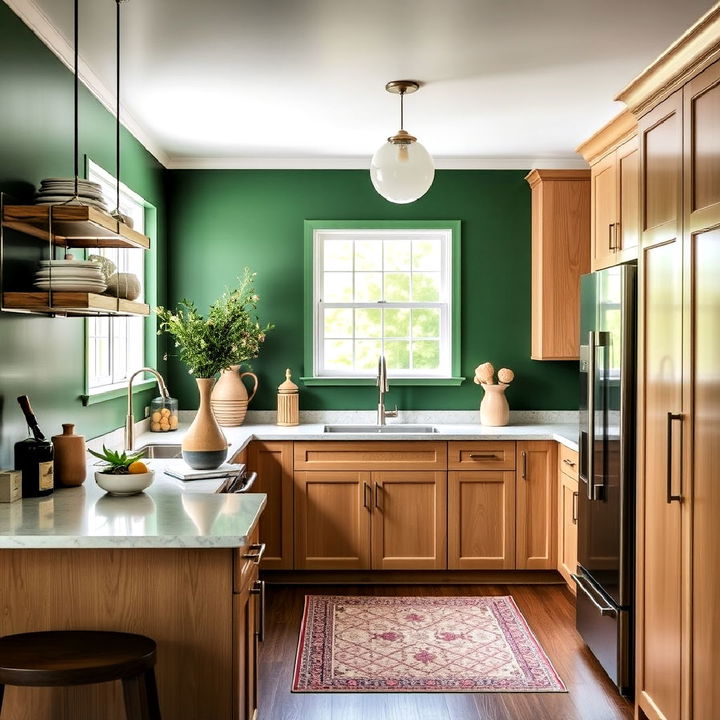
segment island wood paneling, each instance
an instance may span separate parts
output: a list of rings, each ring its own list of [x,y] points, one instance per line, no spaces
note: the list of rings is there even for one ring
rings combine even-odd
[[[158,643],[157,681],[163,720],[231,720],[233,703],[232,648],[233,626],[232,549],[179,549],[165,548],[156,550],[138,549],[98,550],[2,550],[0,568],[0,635],[31,631],[84,629],[126,631],[148,635]],[[1,720],[124,720],[123,700],[119,682],[69,688],[6,688]]]

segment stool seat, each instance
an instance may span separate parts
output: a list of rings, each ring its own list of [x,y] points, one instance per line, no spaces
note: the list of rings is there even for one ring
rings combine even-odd
[[[0,638],[0,683],[10,685],[33,686],[63,686],[106,682],[140,674],[154,667],[156,658],[156,643],[151,639],[142,635],[114,632],[90,631],[51,631],[17,634]]]
[[[11,635],[0,638],[0,710],[1,714],[5,686],[44,687],[58,687],[99,683],[122,680],[126,717],[130,720],[161,720],[154,671],[156,660],[156,644],[152,639],[138,634],[98,631],[47,631]]]

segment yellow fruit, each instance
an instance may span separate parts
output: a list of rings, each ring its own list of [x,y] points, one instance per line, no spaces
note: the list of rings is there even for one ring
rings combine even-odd
[[[161,430],[161,426],[159,422],[152,422],[151,425],[151,431],[155,432],[159,432]]]
[[[170,427],[175,430],[178,426],[178,418],[176,415],[172,415],[169,420]]]
[[[161,416],[164,417],[168,417],[170,414],[170,410],[167,408],[162,408],[160,411]]]
[[[157,411],[156,411],[152,413],[151,419],[153,423],[159,423],[161,420],[161,413]]]
[[[140,474],[149,472],[148,467],[141,461],[135,461],[128,466],[128,472],[131,474]]]

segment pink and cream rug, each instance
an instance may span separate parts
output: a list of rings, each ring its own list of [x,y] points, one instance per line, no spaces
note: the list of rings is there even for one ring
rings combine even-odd
[[[306,595],[292,686],[293,692],[566,692],[565,687],[511,597],[394,597]]]

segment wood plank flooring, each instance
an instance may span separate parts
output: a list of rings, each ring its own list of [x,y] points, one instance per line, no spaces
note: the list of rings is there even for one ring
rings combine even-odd
[[[554,585],[409,586],[405,585],[387,586],[290,586],[268,585],[266,635],[259,657],[259,720],[629,720],[633,718],[632,705],[619,696],[597,662],[584,645],[574,626],[574,598],[564,586]],[[569,693],[497,693],[473,694],[451,693],[385,693],[381,694],[361,693],[290,693],[290,687],[305,594],[374,595],[410,596],[415,595],[512,595],[540,643],[568,688]]]

